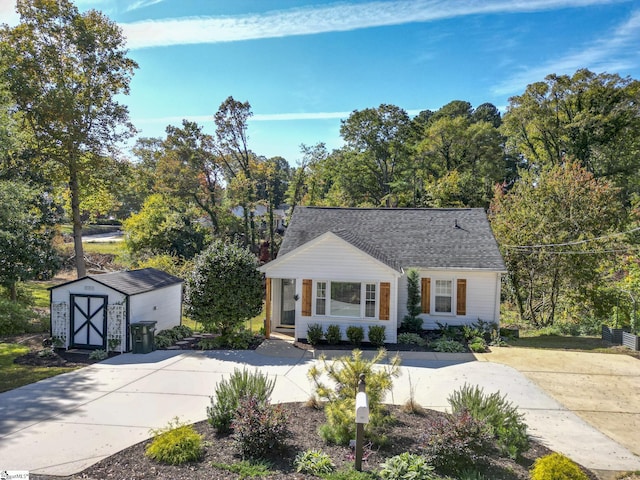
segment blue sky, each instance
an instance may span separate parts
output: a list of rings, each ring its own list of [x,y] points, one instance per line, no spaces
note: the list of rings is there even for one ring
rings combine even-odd
[[[179,125],[184,117],[199,122],[206,132],[214,134],[213,114],[228,95],[251,104],[254,116],[249,125],[249,147],[260,156],[283,156],[294,166],[300,158],[300,145],[325,142],[330,150],[342,144],[339,134],[340,121],[353,111],[392,103],[414,114],[425,109],[435,110],[453,100],[467,100],[475,106],[488,101],[504,110],[510,96],[521,94],[529,83],[541,80],[549,73],[570,74],[582,68],[640,78],[640,2],[629,0],[346,0],[342,2],[311,0],[77,0],[79,9],[98,8],[124,29],[131,55],[140,65],[132,81],[131,94],[123,99],[141,136],[163,136],[167,124]],[[0,0],[0,21],[15,25],[14,0]]]

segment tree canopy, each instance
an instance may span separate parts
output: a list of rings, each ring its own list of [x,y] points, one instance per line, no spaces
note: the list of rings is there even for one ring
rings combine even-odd
[[[55,210],[45,192],[22,181],[0,179],[0,249],[0,284],[8,289],[12,300],[16,300],[16,282],[39,278],[47,279],[53,277],[60,265],[60,260],[52,244],[52,239],[55,232],[52,228],[56,221]]]
[[[232,244],[226,244],[218,240],[214,242],[196,258],[194,270],[186,284],[186,299],[187,311],[191,318],[203,325],[207,331],[215,332],[225,335],[232,335],[242,329],[244,322],[261,312],[263,294],[261,273],[257,270],[257,259],[249,250]]]
[[[539,173],[532,170],[522,172],[522,176],[508,193],[499,187],[491,206],[491,224],[504,256],[512,293],[522,318],[538,326],[553,325],[560,300],[574,296],[582,303],[591,301],[594,287],[601,280],[598,254],[606,256],[610,250],[599,239],[615,233],[625,224],[624,208],[616,199],[617,191],[608,180],[595,178],[593,174],[574,161],[558,165],[549,165],[542,168]]]
[[[0,32],[1,74],[24,120],[24,126],[32,132],[39,159],[56,179],[67,184],[70,191],[77,273],[80,278],[86,274],[83,255],[80,208],[81,186],[100,166],[100,160],[116,143],[132,134],[134,130],[128,119],[127,107],[117,102],[116,96],[129,93],[129,85],[136,63],[126,56],[125,41],[120,28],[100,12],[93,10],[82,13],[68,0],[16,0],[21,23],[14,27],[3,27]]]

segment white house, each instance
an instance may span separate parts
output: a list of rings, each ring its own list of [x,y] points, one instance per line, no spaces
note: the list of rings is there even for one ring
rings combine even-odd
[[[182,279],[153,268],[147,268],[138,270],[126,271],[88,276],[50,288],[51,314],[51,333],[57,346],[67,348],[100,349],[123,352],[131,350],[130,324],[143,321],[155,321],[157,330],[169,329],[181,323],[182,299]]]
[[[412,268],[420,271],[423,329],[437,328],[437,324],[460,325],[475,323],[478,319],[491,322],[499,322],[501,274],[505,272],[505,265],[483,209],[392,209],[296,207],[277,258],[259,269],[265,273],[267,284],[267,332],[293,330],[296,339],[305,339],[309,324],[339,324],[344,334],[349,325],[363,325],[366,334],[369,325],[384,325],[388,344],[397,342],[397,330],[406,314],[407,287],[406,272]]]

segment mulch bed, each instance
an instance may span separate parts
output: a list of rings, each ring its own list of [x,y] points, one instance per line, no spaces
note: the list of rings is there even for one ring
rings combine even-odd
[[[31,478],[38,480],[73,480],[88,479],[93,480],[122,479],[139,480],[156,479],[187,480],[234,479],[241,478],[236,474],[213,467],[212,463],[234,464],[241,460],[231,436],[217,436],[214,429],[206,421],[195,424],[196,430],[203,435],[207,447],[202,461],[181,466],[163,465],[150,460],[144,455],[148,440],[128,448],[71,477],[52,477],[32,474]],[[292,466],[293,460],[298,452],[310,449],[320,449],[329,455],[338,468],[352,466],[354,462],[351,450],[347,447],[324,444],[318,433],[318,429],[325,421],[324,412],[300,403],[282,404],[289,421],[290,434],[287,451],[275,453],[269,460],[274,473],[266,478],[274,480],[288,479],[293,480],[318,479],[311,475],[296,473]],[[389,406],[390,412],[396,420],[388,435],[390,441],[388,447],[366,451],[370,455],[363,464],[363,470],[368,471],[378,470],[380,464],[390,457],[406,451],[416,451],[417,442],[424,430],[424,424],[433,416],[444,415],[439,412],[428,410],[422,415],[406,413],[396,406]],[[479,467],[487,479],[498,480],[522,480],[529,479],[528,471],[536,458],[552,453],[549,449],[533,441],[531,447],[518,462],[497,455],[485,457]],[[590,479],[597,480],[596,476],[587,471]]]
[[[96,359],[91,359],[87,353],[78,353],[61,350],[54,350],[44,349],[46,350],[32,351],[13,360],[15,364],[44,367],[81,367],[101,361]],[[110,354],[111,357],[116,354]]]
[[[59,477],[31,474],[30,478],[38,480],[78,480],[129,479],[133,480],[160,479],[174,480],[235,479],[240,477],[236,474],[213,467],[212,463],[232,464],[241,460],[231,436],[218,436],[213,428],[206,422],[200,422],[195,425],[196,430],[203,435],[206,447],[204,457],[201,462],[178,466],[163,465],[149,460],[144,454],[148,441],[141,442],[109,457],[80,473],[69,477]],[[287,479],[305,480],[318,478],[314,476],[296,473],[291,465],[298,452],[310,449],[320,449],[331,457],[338,468],[352,466],[354,461],[352,451],[346,447],[325,444],[318,434],[318,429],[325,421],[324,412],[300,403],[282,404],[289,421],[290,434],[287,451],[276,453],[270,460],[274,473],[267,478],[274,480]],[[443,414],[429,409],[422,415],[405,413],[398,406],[388,406],[396,421],[387,434],[390,440],[388,447],[367,451],[370,455],[363,465],[363,470],[376,470],[382,462],[395,455],[408,451],[416,451],[417,442],[424,430],[424,423],[431,417]],[[531,447],[518,462],[496,455],[483,459],[481,470],[489,480],[524,480],[529,478],[528,471],[535,459],[552,452],[541,444],[532,441]],[[54,356],[39,355],[45,335],[29,335],[2,339],[14,343],[21,343],[32,348],[31,352],[16,359],[16,363],[45,366],[81,366],[97,362],[85,354],[56,350]],[[352,346],[346,343],[342,345],[345,350],[352,350]],[[598,480],[593,473],[587,472],[591,480]],[[301,344],[301,349],[310,346]]]

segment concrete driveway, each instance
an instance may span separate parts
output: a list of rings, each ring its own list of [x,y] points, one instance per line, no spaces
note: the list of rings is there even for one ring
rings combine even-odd
[[[197,352],[156,351],[145,355],[125,354],[85,368],[0,394],[0,469],[21,470],[50,475],[71,475],[120,450],[149,437],[151,428],[163,427],[176,415],[183,421],[195,422],[206,418],[206,409],[217,382],[237,368],[258,368],[277,379],[273,402],[305,401],[311,395],[311,387],[306,375],[314,361],[312,352],[298,350],[281,341],[271,340],[256,351],[219,351]],[[495,362],[487,355],[478,360],[472,355],[421,353],[405,353],[401,375],[387,401],[398,404],[404,403],[411,395],[410,385],[414,386],[416,400],[427,408],[445,409],[449,393],[466,383],[480,385],[488,393],[499,390],[523,411],[533,436],[553,449],[564,453],[583,465],[596,470],[615,471],[640,469],[640,458],[569,410],[523,374],[511,366]]]
[[[626,355],[620,355],[565,351],[516,348],[492,348],[492,353],[477,355],[479,360],[504,364],[515,368],[540,387],[553,398],[596,428],[637,455],[640,455],[640,360]]]

